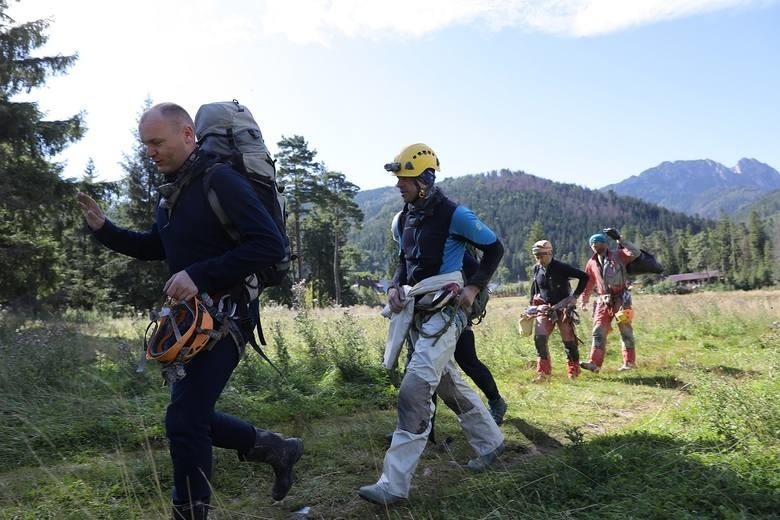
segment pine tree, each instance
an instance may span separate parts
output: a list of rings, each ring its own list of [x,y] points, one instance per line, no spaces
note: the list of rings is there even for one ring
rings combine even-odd
[[[769,238],[764,223],[756,211],[752,211],[749,216],[747,227],[747,247],[750,252],[752,264],[749,268],[753,274],[753,284],[752,288],[759,288],[770,284],[772,279],[772,270],[771,249],[769,246]]]
[[[711,247],[715,255],[716,264],[722,275],[733,284],[735,275],[734,269],[735,265],[734,252],[733,227],[731,222],[726,214],[722,212],[716,228],[710,235],[711,239]]]
[[[311,209],[310,204],[316,200],[321,194],[320,176],[324,168],[322,164],[314,160],[318,151],[310,149],[304,137],[297,135],[290,137],[283,137],[277,144],[280,150],[276,155],[278,166],[278,177],[280,184],[285,186],[285,192],[288,198],[288,207],[292,224],[291,240],[295,246],[293,254],[297,255],[294,277],[296,281],[303,277],[302,247],[302,228],[304,215]]]
[[[145,146],[141,143],[136,124],[133,132],[137,142],[131,154],[125,154],[121,167],[125,173],[121,181],[122,197],[118,212],[121,225],[130,229],[145,231],[151,228],[155,220],[155,213],[159,198],[157,187],[166,181],[146,152]],[[114,259],[112,285],[116,293],[116,300],[135,308],[150,308],[159,303],[163,294],[162,287],[169,274],[164,262],[150,262],[122,256]],[[152,106],[152,100],[146,98],[138,115],[137,123],[143,113]]]
[[[74,185],[60,178],[62,165],[52,162],[52,157],[83,135],[81,114],[62,120],[45,120],[36,102],[13,102],[14,95],[28,93],[44,84],[48,75],[63,73],[75,62],[78,56],[33,57],[32,52],[47,42],[45,31],[50,24],[46,19],[17,24],[7,15],[8,1],[0,0],[0,265],[0,301],[31,304],[36,309],[42,298],[52,293],[59,282],[57,271],[61,252],[53,233],[60,213],[73,206]]]
[[[328,266],[329,276],[323,277],[327,280],[328,292],[332,297],[336,304],[341,304],[344,297],[344,281],[345,275],[341,263],[342,252],[346,244],[347,233],[352,226],[359,226],[363,218],[363,214],[354,201],[355,194],[359,191],[359,187],[347,181],[345,175],[339,172],[324,171],[322,175],[321,182],[322,187],[321,194],[318,198],[315,211],[320,222],[325,224],[325,234],[328,242],[310,240],[308,232],[306,241],[311,243],[307,250],[324,250],[330,252],[329,258],[324,259],[323,266]]]
[[[62,248],[63,258],[62,281],[58,290],[59,304],[71,308],[83,309],[106,308],[112,306],[111,274],[109,267],[112,253],[93,238],[79,209],[73,204],[71,212],[63,212],[62,219],[63,231],[58,240]],[[77,186],[80,191],[87,194],[96,200],[112,201],[118,194],[118,185],[114,182],[98,182],[93,160],[89,158],[83,177]]]

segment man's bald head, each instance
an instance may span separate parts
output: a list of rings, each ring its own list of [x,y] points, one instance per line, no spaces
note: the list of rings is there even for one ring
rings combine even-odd
[[[147,154],[162,174],[169,174],[176,172],[184,163],[197,146],[192,118],[182,107],[174,103],[166,102],[155,105],[147,110],[141,117],[139,123],[139,133],[142,143],[146,146]]]
[[[164,102],[153,106],[146,111],[140,118],[139,125],[143,123],[145,119],[155,116],[161,117],[176,125],[184,126],[188,125],[194,127],[194,122],[188,113],[184,108],[177,104],[169,102]]]

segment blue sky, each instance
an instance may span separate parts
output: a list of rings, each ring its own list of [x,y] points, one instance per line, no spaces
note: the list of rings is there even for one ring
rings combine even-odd
[[[133,130],[144,99],[178,102],[193,114],[201,103],[236,98],[253,110],[272,152],[282,135],[302,134],[329,169],[342,172],[363,190],[392,185],[394,179],[381,168],[405,145],[420,141],[431,145],[442,161],[440,178],[507,168],[594,188],[617,182],[667,160],[711,159],[732,167],[741,157],[752,157],[780,169],[780,2],[776,0],[427,0],[364,1],[356,0],[218,0],[106,2],[83,0],[23,0],[8,11],[18,22],[50,16],[49,42],[41,54],[79,53],[80,59],[67,75],[56,77],[23,98],[37,100],[52,119],[84,111],[89,133],[57,159],[67,163],[64,176],[80,178],[89,157],[94,159],[100,178],[114,180],[123,174],[118,162],[133,149]]]

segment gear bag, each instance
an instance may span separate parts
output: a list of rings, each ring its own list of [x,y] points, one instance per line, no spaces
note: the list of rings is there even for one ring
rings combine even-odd
[[[291,263],[290,242],[286,232],[286,198],[283,193],[284,188],[276,183],[275,161],[270,155],[264,143],[259,126],[248,109],[235,100],[228,102],[215,102],[202,105],[197,112],[194,120],[199,149],[216,154],[221,161],[228,164],[246,178],[273,219],[284,241],[286,253],[285,258],[277,264],[258,266],[254,279],[248,278],[245,285],[250,301],[258,297],[264,288],[279,285],[288,277]],[[223,206],[209,185],[215,164],[203,175],[203,184],[210,206],[232,239],[237,242],[240,238],[236,228],[224,211]]]
[[[664,268],[652,254],[645,250],[640,248],[640,256],[626,265],[626,270],[629,275],[648,274],[663,274]]]

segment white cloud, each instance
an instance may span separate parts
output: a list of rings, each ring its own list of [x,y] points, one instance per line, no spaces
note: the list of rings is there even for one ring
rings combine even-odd
[[[293,42],[326,44],[337,36],[378,39],[390,36],[420,37],[452,26],[472,24],[483,24],[493,29],[514,28],[535,30],[572,36],[591,36],[623,30],[630,27],[683,17],[707,12],[773,3],[776,0],[400,0],[390,1],[364,0],[267,0],[263,20],[263,28],[268,35],[283,35]]]
[[[645,0],[639,1],[603,0],[591,0],[583,3],[572,18],[570,27],[572,34],[579,36],[589,36],[618,31],[630,27],[703,13],[748,6],[757,4],[748,0]]]

